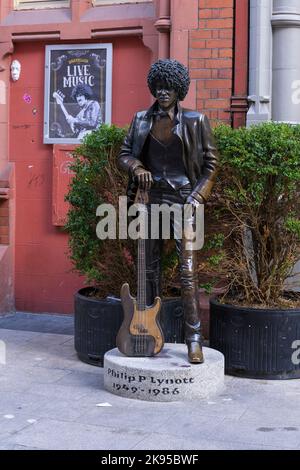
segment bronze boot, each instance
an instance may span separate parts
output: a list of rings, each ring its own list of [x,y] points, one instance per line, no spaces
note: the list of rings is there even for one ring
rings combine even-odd
[[[197,364],[204,362],[204,357],[202,349],[201,338],[201,325],[199,321],[196,325],[192,325],[185,321],[185,341],[187,345],[188,351],[188,359],[190,363]]]
[[[201,332],[201,324],[200,320],[198,299],[196,294],[195,289],[183,289],[182,292],[182,298],[184,310],[185,326],[185,343],[187,344],[188,352],[188,359],[190,363],[197,364],[204,362],[204,358],[202,349]],[[190,272],[190,277],[192,277],[194,273]],[[189,277],[187,276],[188,281],[190,281]],[[193,287],[193,283],[191,282],[191,283]]]

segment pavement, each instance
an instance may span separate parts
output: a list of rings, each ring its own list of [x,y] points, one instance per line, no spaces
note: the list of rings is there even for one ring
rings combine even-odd
[[[77,357],[73,343],[73,320],[71,316],[20,313],[0,318],[0,449],[27,450],[31,449],[52,450],[179,450],[267,450],[300,449],[300,380],[276,381],[250,380],[225,376],[226,389],[223,394],[210,400],[187,402],[156,403],[117,397],[103,389],[103,369],[81,362]]]

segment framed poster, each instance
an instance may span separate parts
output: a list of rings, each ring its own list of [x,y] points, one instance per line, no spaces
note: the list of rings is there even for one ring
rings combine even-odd
[[[46,46],[45,77],[44,132],[44,143],[76,144],[81,142],[84,136],[96,129],[102,123],[111,123],[112,44],[83,44],[78,45],[56,45]]]

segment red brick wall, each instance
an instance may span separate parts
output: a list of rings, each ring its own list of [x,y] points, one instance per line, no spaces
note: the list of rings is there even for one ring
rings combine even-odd
[[[0,199],[0,244],[8,244],[9,242],[9,202],[8,200],[2,201]]]
[[[197,109],[205,113],[210,119],[213,125],[220,121],[231,124],[231,120],[230,113],[225,111],[230,109],[230,98],[232,94],[233,48],[233,36],[234,0],[199,0],[199,26],[197,30],[190,31],[189,64],[191,78],[197,80]]]

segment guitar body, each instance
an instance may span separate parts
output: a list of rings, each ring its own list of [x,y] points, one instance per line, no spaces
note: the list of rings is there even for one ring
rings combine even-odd
[[[148,357],[159,353],[164,345],[164,339],[162,330],[158,322],[158,317],[161,306],[161,299],[158,297],[155,298],[153,305],[143,310],[139,310],[136,299],[130,295],[129,285],[126,282],[121,289],[121,297],[124,314],[124,319],[117,336],[117,347],[124,355],[135,357]]]

